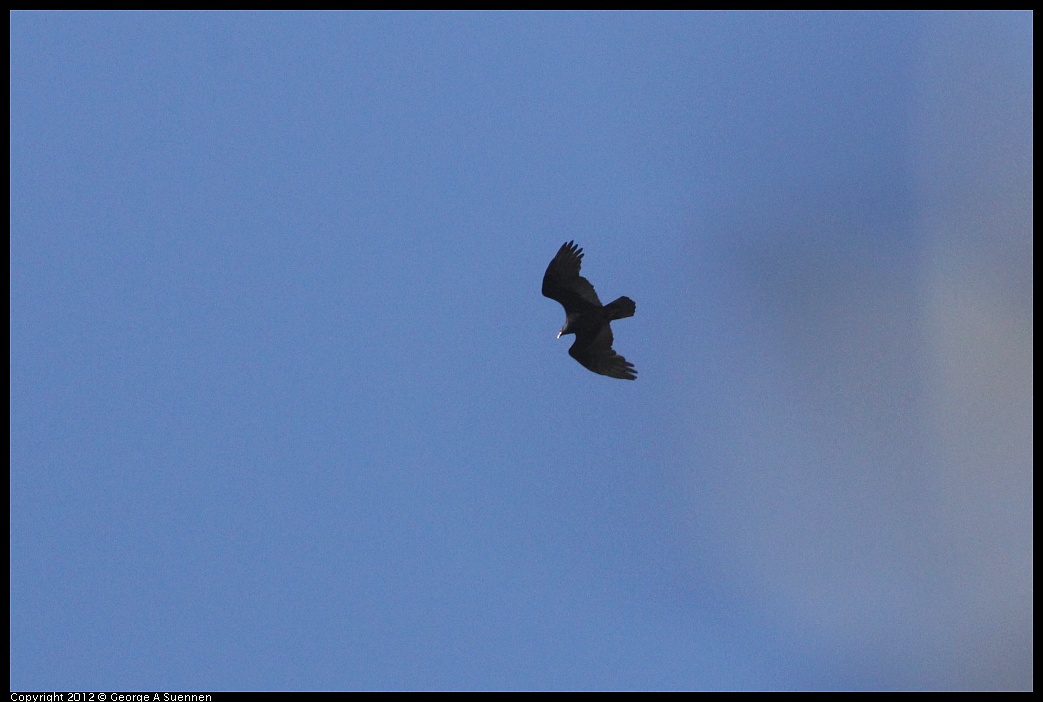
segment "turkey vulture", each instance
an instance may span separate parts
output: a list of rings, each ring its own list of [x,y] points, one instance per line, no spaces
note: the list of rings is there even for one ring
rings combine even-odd
[[[575,340],[568,353],[586,368],[596,373],[616,378],[634,380],[637,372],[632,364],[612,349],[613,335],[609,323],[614,320],[630,317],[635,314],[636,305],[630,298],[623,296],[606,305],[602,305],[591,283],[579,274],[584,251],[571,241],[561,247],[549,265],[543,279],[542,290],[543,295],[560,303],[566,311],[566,321],[558,335],[575,334]]]

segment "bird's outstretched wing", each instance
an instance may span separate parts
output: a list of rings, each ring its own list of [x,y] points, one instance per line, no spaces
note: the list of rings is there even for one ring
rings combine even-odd
[[[596,373],[616,378],[635,380],[637,372],[632,363],[627,362],[625,358],[614,351],[612,347],[614,338],[609,324],[605,323],[593,331],[577,333],[576,340],[569,350],[569,354],[585,367]]]
[[[571,241],[563,245],[547,268],[542,285],[542,295],[561,303],[568,314],[586,310],[593,306],[601,307],[601,303],[591,283],[585,278],[579,275],[583,254],[583,250]]]

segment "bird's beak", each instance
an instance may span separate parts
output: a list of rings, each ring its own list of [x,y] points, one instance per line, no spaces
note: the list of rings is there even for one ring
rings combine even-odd
[[[556,338],[560,339],[561,336],[563,332],[561,331],[559,331]]]

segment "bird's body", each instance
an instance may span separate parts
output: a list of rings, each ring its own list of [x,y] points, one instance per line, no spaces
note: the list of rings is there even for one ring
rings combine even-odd
[[[628,297],[621,297],[606,305],[602,305],[593,287],[587,279],[579,275],[583,254],[583,250],[571,241],[562,246],[548,267],[543,280],[542,294],[561,303],[566,312],[566,321],[558,335],[575,334],[576,338],[568,353],[580,363],[593,372],[612,377],[634,380],[637,372],[632,364],[612,349],[613,335],[610,326],[610,321],[634,316],[636,304]]]

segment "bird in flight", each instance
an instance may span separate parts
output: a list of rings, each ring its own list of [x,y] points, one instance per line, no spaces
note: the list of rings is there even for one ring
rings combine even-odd
[[[558,335],[573,334],[577,337],[569,350],[570,355],[586,368],[596,373],[616,378],[634,380],[637,372],[632,364],[612,349],[613,338],[610,321],[631,317],[635,314],[636,305],[630,298],[623,296],[606,305],[602,305],[591,283],[579,274],[584,250],[571,241],[563,245],[550,263],[543,278],[542,295],[560,303],[566,311],[566,320]]]

